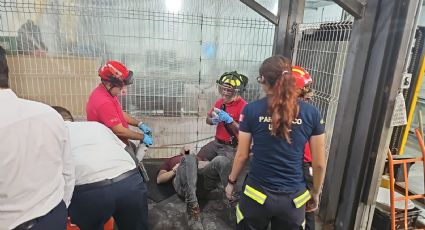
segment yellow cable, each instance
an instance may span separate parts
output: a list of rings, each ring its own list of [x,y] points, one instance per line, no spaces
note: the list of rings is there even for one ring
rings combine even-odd
[[[415,91],[414,93],[412,102],[410,106],[410,110],[408,115],[407,124],[405,128],[401,145],[399,154],[402,155],[404,152],[404,150],[407,140],[411,124],[412,123],[418,96],[420,89],[421,91],[422,81],[424,76],[425,70],[425,55],[422,55],[421,60],[421,64],[419,73],[419,77],[417,83],[415,87]]]

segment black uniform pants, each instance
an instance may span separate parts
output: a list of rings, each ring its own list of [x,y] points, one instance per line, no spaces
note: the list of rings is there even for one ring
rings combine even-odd
[[[65,204],[62,200],[58,205],[45,215],[41,217],[39,217],[33,220],[28,221],[16,227],[14,230],[43,230],[50,229],[61,230],[65,230],[66,228],[66,223],[67,217],[66,206]]]
[[[304,162],[303,166],[304,170],[305,181],[308,189],[311,191],[313,187],[313,177],[310,170],[311,166],[311,163],[309,162]],[[315,213],[313,212],[306,212],[305,217],[306,221],[305,230],[315,230]]]
[[[148,226],[147,217],[148,217],[147,190],[140,174],[136,173],[120,181],[97,188],[79,191],[74,191],[69,209],[69,213],[72,223],[77,225],[82,230],[103,230],[103,226],[112,215],[119,229],[128,230],[147,230]]]
[[[241,197],[236,213],[238,221],[237,229],[242,230],[266,230],[271,223],[271,230],[298,230],[302,229],[305,222],[305,204],[298,208],[296,208],[293,199],[297,197],[297,195],[302,194],[306,190],[295,193],[286,193],[267,189],[254,183],[253,180],[248,177],[244,186],[244,190]],[[262,204],[248,196],[245,193],[247,184],[267,196],[264,203]]]

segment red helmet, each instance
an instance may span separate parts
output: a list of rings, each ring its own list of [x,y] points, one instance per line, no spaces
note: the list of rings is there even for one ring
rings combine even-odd
[[[307,87],[312,84],[313,81],[310,74],[303,68],[299,66],[293,66],[292,69],[292,75],[295,77],[296,81],[296,87],[301,89],[305,87]]]
[[[116,61],[107,61],[106,63],[99,68],[98,73],[101,79],[105,81],[111,82],[114,86],[122,87],[125,85],[129,85],[133,83],[133,72],[131,71],[125,66],[120,62]]]

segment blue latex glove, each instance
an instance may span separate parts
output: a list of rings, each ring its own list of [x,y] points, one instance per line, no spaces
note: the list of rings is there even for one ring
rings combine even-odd
[[[216,116],[213,115],[211,119],[211,123],[212,121],[213,125],[218,125],[216,124],[220,123],[220,117]]]
[[[229,114],[222,110],[221,109],[218,113],[218,118],[219,116],[220,121],[222,121],[226,123],[228,123],[228,124],[233,122],[233,119]]]
[[[143,139],[143,143],[148,146],[155,144],[153,142],[153,138],[149,135],[145,134]]]
[[[151,133],[152,131],[152,129],[145,124],[144,123],[140,123],[142,124],[139,124],[139,129],[143,131],[143,133]]]

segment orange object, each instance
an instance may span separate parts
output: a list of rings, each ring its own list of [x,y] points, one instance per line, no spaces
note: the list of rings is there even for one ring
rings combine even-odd
[[[391,226],[391,230],[395,230],[395,202],[401,201],[405,201],[404,214],[404,228],[408,230],[408,212],[407,207],[408,209],[408,201],[416,199],[425,198],[425,194],[409,195],[409,184],[407,170],[407,163],[422,161],[424,165],[424,180],[425,178],[425,147],[423,139],[420,133],[419,129],[415,129],[415,133],[422,153],[422,157],[413,158],[407,159],[401,159],[393,160],[391,152],[389,149],[387,155],[389,164],[390,182],[390,204]],[[404,197],[399,197],[395,198],[394,179],[394,165],[401,164],[403,165],[403,169],[405,184],[405,192]]]
[[[111,217],[107,223],[105,223],[104,228],[104,230],[114,230],[114,219],[112,218]]]
[[[104,230],[114,230],[114,220],[115,219],[111,218],[105,223],[104,228]],[[67,230],[80,230],[79,227],[71,223],[70,217],[68,217],[67,226]]]

